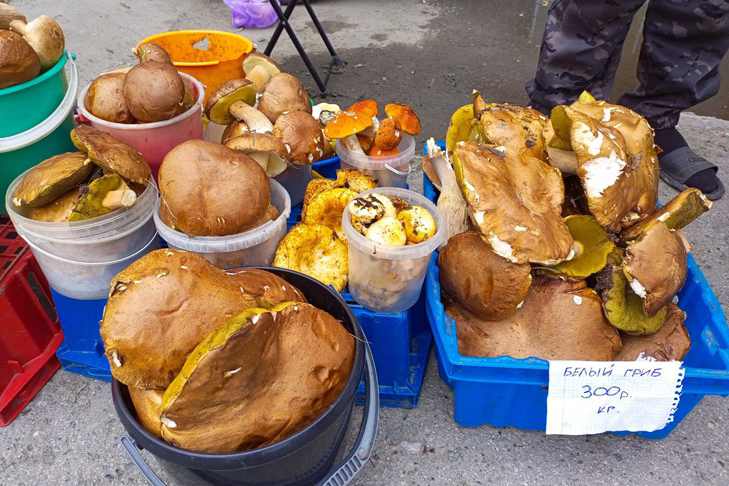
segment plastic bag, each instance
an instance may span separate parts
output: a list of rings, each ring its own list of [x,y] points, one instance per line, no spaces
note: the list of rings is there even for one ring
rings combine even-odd
[[[232,25],[237,28],[265,28],[274,24],[278,19],[275,11],[268,0],[224,0],[224,2],[231,10]]]

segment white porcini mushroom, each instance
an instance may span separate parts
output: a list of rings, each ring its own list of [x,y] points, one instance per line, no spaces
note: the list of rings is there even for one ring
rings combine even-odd
[[[273,123],[259,110],[242,101],[237,101],[230,106],[229,111],[230,113],[236,120],[244,122],[247,126],[250,132],[263,134],[272,132],[273,128]]]
[[[63,54],[65,46],[65,40],[63,31],[59,24],[52,18],[46,15],[42,15],[27,24],[21,20],[14,20],[10,21],[10,29],[23,36],[23,37],[39,56],[42,68],[47,69],[54,65],[60,58]]]

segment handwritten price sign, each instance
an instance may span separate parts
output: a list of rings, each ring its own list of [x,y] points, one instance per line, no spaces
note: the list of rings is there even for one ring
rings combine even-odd
[[[550,361],[549,372],[549,388],[547,404],[547,434],[580,435],[601,433],[611,431],[653,431],[662,429],[671,420],[677,406],[684,375],[680,362],[635,361],[628,362],[556,361]]]

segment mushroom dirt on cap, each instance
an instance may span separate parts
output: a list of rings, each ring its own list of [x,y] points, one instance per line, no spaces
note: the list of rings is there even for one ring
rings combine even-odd
[[[149,182],[151,175],[150,167],[139,152],[105,132],[86,125],[79,125],[71,131],[71,139],[73,143],[80,151],[84,152],[91,161],[105,170],[116,173],[128,181],[136,184],[145,185]]]
[[[277,442],[304,428],[313,421],[337,399],[349,378],[354,357],[354,339],[336,319],[326,312],[308,304],[286,303],[270,309],[249,309],[230,319],[196,347],[189,356],[179,374],[164,393],[161,409],[162,437],[178,447],[199,452],[228,453],[253,449]]]
[[[233,316],[249,307],[270,307],[281,302],[306,300],[297,289],[275,275],[261,270],[247,269],[235,273],[225,272],[198,255],[182,251],[163,249],[149,253],[116,275],[111,281],[109,297],[100,326],[100,330],[112,374],[119,381],[130,386],[165,389],[177,374],[192,350],[208,335]]]

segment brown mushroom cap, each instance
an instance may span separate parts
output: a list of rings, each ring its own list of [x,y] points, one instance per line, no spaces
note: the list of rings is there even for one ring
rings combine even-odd
[[[19,208],[38,208],[49,204],[59,198],[72,189],[80,185],[89,178],[95,167],[83,153],[77,152],[70,152],[57,155],[42,162],[28,171],[21,180],[15,189],[12,199],[14,205]]]
[[[136,184],[145,185],[150,181],[151,171],[149,166],[140,153],[125,143],[120,141],[107,133],[87,125],[79,125],[71,131],[71,139],[73,144],[97,165],[108,171],[118,174],[125,179]]]
[[[84,100],[84,104],[87,110],[93,115],[105,120],[117,123],[134,123],[135,121],[126,104],[123,92],[125,77],[125,73],[108,73],[99,76],[93,81],[89,87]]]
[[[216,124],[226,125],[234,121],[234,117],[230,112],[230,106],[237,102],[243,102],[252,106],[256,100],[256,92],[252,82],[246,79],[233,79],[222,84],[207,100],[205,109],[207,117]]]
[[[161,121],[170,119],[180,114],[184,109],[185,87],[181,77],[175,68],[170,64],[153,61],[148,61],[133,67],[126,75],[123,91],[128,109],[137,120],[144,123]]]
[[[27,24],[19,20],[14,20],[10,22],[10,28],[22,35],[38,56],[42,69],[47,69],[55,65],[64,53],[65,44],[65,40],[63,31],[59,24],[52,18],[46,15],[42,15]]]
[[[273,135],[277,137],[283,142],[288,160],[297,165],[304,165],[311,164],[321,159],[324,153],[324,139],[319,122],[308,113],[303,111],[294,111],[281,114],[276,121],[273,128]]]
[[[634,292],[642,298],[645,313],[651,316],[671,301],[682,287],[685,281],[687,273],[687,254],[683,241],[677,232],[671,231],[662,223],[651,226],[642,238],[628,245],[623,265],[623,270]]]
[[[287,73],[279,73],[271,78],[261,96],[258,105],[258,109],[266,115],[272,123],[275,123],[278,117],[285,112],[302,111],[307,113],[311,113],[311,106],[309,102],[309,96],[306,90],[300,81],[295,77]]]
[[[464,197],[468,205],[472,218],[496,254],[514,263],[539,263],[545,265],[554,265],[568,258],[572,250],[573,240],[568,229],[561,216],[561,210],[564,197],[564,188],[560,171],[533,157],[523,154],[519,155],[511,151],[501,151],[491,146],[480,146],[464,141],[455,147],[453,159],[456,175]]]
[[[543,135],[546,119],[542,114],[531,108],[508,104],[486,103],[477,91],[474,95],[474,114],[480,123],[482,140],[487,143],[505,147],[507,151],[518,153],[524,152],[529,155],[542,160],[545,160],[545,144]]]
[[[269,180],[263,168],[249,156],[221,145],[201,140],[190,140],[177,146],[164,157],[158,176],[161,204],[161,217],[168,226],[192,236],[219,236],[240,233],[252,228],[255,223],[260,220],[270,204],[270,191]]]
[[[173,63],[167,51],[157,44],[153,43],[145,43],[133,49],[133,52],[141,64],[148,61],[152,61],[169,64]]]
[[[354,356],[354,339],[338,321],[326,312],[308,304],[290,303],[270,310],[250,309],[232,318],[212,334],[193,351],[176,379],[164,393],[162,408],[162,437],[181,448],[200,452],[229,453],[258,448],[280,441],[311,423],[336,400],[349,379]]]
[[[0,88],[4,88],[25,82],[34,78],[40,73],[41,67],[40,61],[38,56],[29,44],[17,33],[5,30],[0,30]]]
[[[270,134],[264,133],[247,132],[226,141],[225,145],[230,148],[241,152],[251,157],[263,167],[269,177],[274,177],[282,173],[288,166],[286,159],[286,151],[283,142],[278,138]]]
[[[674,361],[682,360],[689,350],[691,345],[690,337],[684,323],[686,315],[676,304],[668,304],[668,312],[666,320],[661,328],[654,334],[641,336],[635,335],[622,335],[623,347],[620,353],[615,357],[615,361],[634,361],[640,359],[653,359],[657,361]]]
[[[148,388],[166,388],[182,367],[189,354],[196,345],[233,315],[249,307],[269,307],[283,301],[306,301],[298,290],[276,275],[260,270],[248,269],[232,274],[216,267],[197,254],[169,249],[162,249],[151,252],[133,263],[115,276],[111,282],[109,296],[100,326],[100,330],[113,377],[127,385]]]
[[[483,321],[456,304],[449,304],[446,311],[456,321],[459,350],[462,355],[487,357],[508,356],[519,358],[536,357],[548,360],[613,360],[622,347],[620,333],[606,321],[602,311],[600,298],[582,281],[574,282],[545,278],[535,278],[522,307],[511,317],[498,321]]]
[[[128,389],[129,395],[135,410],[137,418],[145,429],[157,437],[161,437],[161,431],[160,410],[164,390],[144,389],[131,386]]]
[[[483,240],[480,233],[469,231],[451,237],[445,247],[441,249],[439,257],[440,279],[443,290],[459,304],[479,318],[486,320],[500,320],[513,315],[526,297],[531,284],[530,265],[511,263],[495,254]]]

